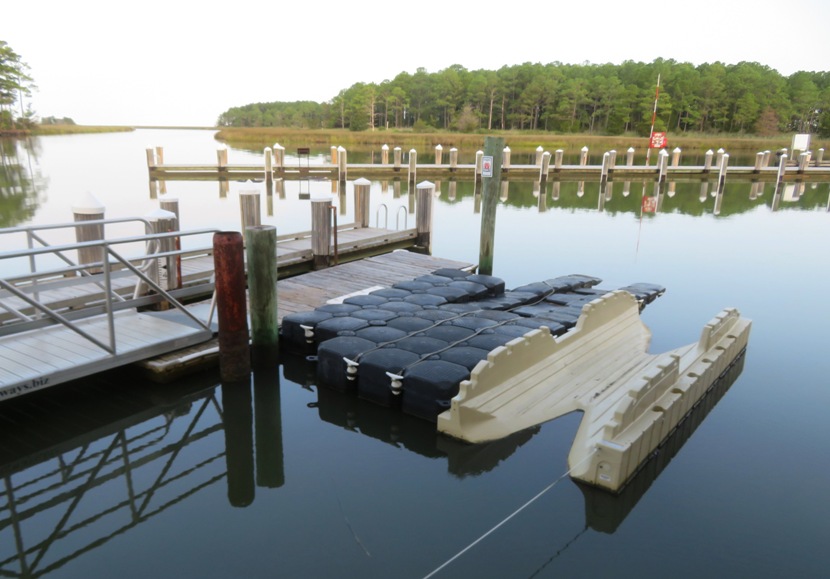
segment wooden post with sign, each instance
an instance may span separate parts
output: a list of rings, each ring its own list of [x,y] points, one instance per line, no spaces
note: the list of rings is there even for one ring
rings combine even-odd
[[[495,231],[495,223],[502,169],[502,153],[504,149],[504,137],[486,137],[484,151],[482,158],[482,182],[483,186],[482,197],[479,273],[485,275],[492,275]]]

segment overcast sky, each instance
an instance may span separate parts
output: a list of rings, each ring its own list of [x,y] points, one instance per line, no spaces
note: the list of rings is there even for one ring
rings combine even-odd
[[[220,114],[231,107],[256,102],[308,100],[325,102],[356,82],[379,82],[422,67],[433,73],[457,63],[470,70],[489,69],[526,62],[617,63],[627,60],[650,62],[659,57],[690,63],[755,61],[789,75],[798,70],[830,70],[830,45],[825,38],[830,22],[830,0],[766,0],[682,1],[596,0],[496,2],[355,0],[331,1],[180,0],[121,2],[110,0],[25,0],[4,2],[0,14],[0,36],[23,58],[38,86],[30,104],[39,116],[69,117],[79,124],[212,126]]]

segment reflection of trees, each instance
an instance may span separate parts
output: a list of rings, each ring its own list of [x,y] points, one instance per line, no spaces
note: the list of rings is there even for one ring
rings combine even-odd
[[[0,227],[11,227],[29,220],[37,210],[41,202],[40,193],[43,189],[44,179],[34,171],[31,162],[33,157],[36,158],[39,148],[37,139],[30,139],[20,140],[2,138],[0,142]]]

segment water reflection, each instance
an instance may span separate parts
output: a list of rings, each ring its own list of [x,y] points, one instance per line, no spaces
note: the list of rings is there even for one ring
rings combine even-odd
[[[280,382],[280,367],[289,383],[318,393],[316,401],[306,405],[322,422],[432,460],[446,461],[448,473],[458,479],[479,476],[494,470],[541,431],[539,426],[488,444],[470,445],[437,434],[434,424],[328,389],[315,387],[315,365],[304,358],[283,355],[280,362],[258,366],[251,381],[217,386],[210,375],[163,387],[137,383],[116,388],[104,383],[72,383],[13,401],[0,407],[0,475],[3,481],[0,508],[0,544],[7,545],[0,560],[0,572],[8,576],[38,577],[56,570],[226,479],[227,500],[232,507],[248,507],[255,503],[257,488],[280,489],[285,483]],[[688,438],[743,371],[742,357],[618,496],[576,483],[585,499],[585,527],[568,544],[589,528],[604,533],[614,533]]]
[[[41,196],[45,186],[45,180],[36,168],[35,162],[39,151],[38,139],[19,139],[0,138],[0,228],[12,227],[30,220],[38,210],[42,201]]]

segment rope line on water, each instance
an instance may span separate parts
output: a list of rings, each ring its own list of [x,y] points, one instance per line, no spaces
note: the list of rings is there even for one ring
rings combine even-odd
[[[550,490],[563,479],[569,475],[575,469],[580,466],[591,457],[597,450],[596,446],[584,459],[569,469],[521,506],[478,538],[431,572],[422,579],[427,579],[431,578],[486,538]]]

